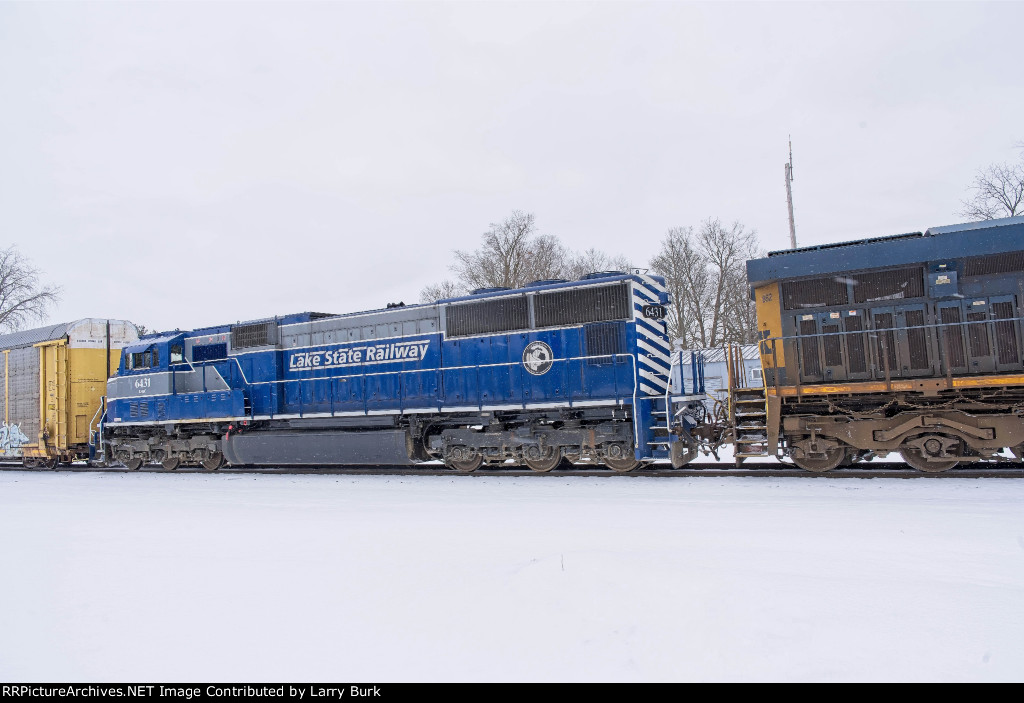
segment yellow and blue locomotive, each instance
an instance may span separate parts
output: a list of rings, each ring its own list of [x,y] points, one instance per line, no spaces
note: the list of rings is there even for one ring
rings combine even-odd
[[[1009,450],[1019,461],[1024,453],[1024,340],[1021,323],[1024,312],[1024,216],[1005,219],[934,228],[921,232],[776,252],[747,263],[748,280],[757,310],[764,389],[735,387],[731,396],[731,426],[727,438],[735,442],[738,456],[788,456],[801,468],[819,472],[897,451],[909,465],[926,472],[946,471],[959,463],[999,459]]]

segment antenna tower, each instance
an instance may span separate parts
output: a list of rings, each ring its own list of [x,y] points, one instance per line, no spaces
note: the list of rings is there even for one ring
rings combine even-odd
[[[790,237],[791,249],[797,249],[796,238],[792,191],[793,171],[792,144],[790,136],[789,143],[789,160],[785,165],[785,174],[787,197],[789,221]]]

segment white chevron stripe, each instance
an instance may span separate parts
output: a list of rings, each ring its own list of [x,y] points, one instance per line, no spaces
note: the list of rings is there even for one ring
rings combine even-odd
[[[638,300],[649,303],[657,303],[658,299],[657,295],[645,289],[634,287],[633,292],[634,301]]]
[[[640,317],[636,319],[638,329],[642,331],[646,335],[661,339],[663,344],[667,345],[668,341],[664,329],[660,329],[653,324]]]
[[[669,368],[661,366],[649,358],[643,358],[642,356],[640,360],[642,365],[643,366],[637,367],[657,374],[667,379],[669,375]]]
[[[637,345],[641,342],[650,346],[652,350],[669,357],[669,345],[667,340],[661,336],[656,337],[637,325]]]
[[[640,376],[656,386],[664,388],[667,384],[667,379],[655,375],[643,369],[637,369]]]
[[[660,391],[644,384],[640,384],[639,389],[644,394],[651,396],[660,396],[664,395],[664,388]]]
[[[666,289],[652,279],[645,278],[641,285],[643,289],[655,297],[655,299],[659,299],[662,294],[667,293],[667,289]],[[636,290],[637,286],[634,286],[634,290]]]
[[[645,285],[655,290],[662,291],[668,290],[659,282],[652,276],[646,275],[640,275],[640,277],[643,281]]]
[[[648,340],[638,337],[637,342],[638,347],[652,355],[657,359],[668,365],[670,364],[670,357],[668,353],[658,346],[651,344],[650,340]]]
[[[643,348],[654,354],[658,354],[659,356],[663,356],[667,359],[671,359],[671,353],[666,345],[665,340],[661,340],[656,338],[638,334],[637,337],[637,346],[644,343],[648,346]]]

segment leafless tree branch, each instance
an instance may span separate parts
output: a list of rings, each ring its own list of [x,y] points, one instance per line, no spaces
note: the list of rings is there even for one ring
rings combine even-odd
[[[30,321],[40,320],[44,319],[48,309],[58,301],[60,296],[60,287],[40,283],[40,271],[13,246],[0,251],[0,329],[7,331],[16,331]]]
[[[958,214],[971,219],[981,220],[1015,216],[1024,213],[1024,154],[1021,161],[1017,163],[994,164],[977,172],[973,184],[968,188],[973,194],[962,202],[962,208]],[[1024,142],[1020,146],[1024,150]]]
[[[665,277],[672,299],[668,317],[670,335],[686,347],[711,348],[728,342],[749,343],[754,341],[756,326],[753,303],[749,300],[745,267],[746,260],[759,255],[756,232],[747,230],[738,222],[725,226],[718,218],[709,218],[697,228],[681,227],[670,229],[662,243],[660,252],[651,261],[651,270]]]
[[[453,263],[450,267],[456,280],[428,286],[421,292],[421,301],[429,302],[479,288],[505,287],[516,288],[538,280],[563,279],[576,279],[587,273],[600,270],[629,270],[628,260],[620,256],[610,256],[593,248],[581,253],[572,252],[554,235],[538,234],[534,214],[514,210],[509,217],[499,223],[492,223],[481,239],[481,246],[473,251],[455,250]]]

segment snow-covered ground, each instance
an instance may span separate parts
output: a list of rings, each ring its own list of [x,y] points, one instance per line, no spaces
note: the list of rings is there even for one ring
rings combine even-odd
[[[0,680],[322,681],[1021,681],[1024,673],[1024,479],[861,479],[403,477],[85,474],[2,472],[0,481]]]

